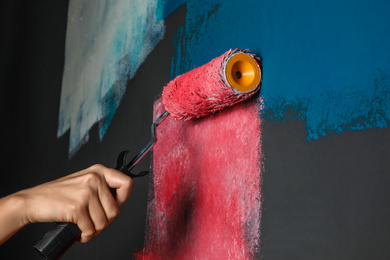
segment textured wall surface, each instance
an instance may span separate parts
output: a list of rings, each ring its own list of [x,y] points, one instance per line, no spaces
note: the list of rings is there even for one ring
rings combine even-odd
[[[70,5],[67,1],[38,0],[31,3],[24,1],[4,1],[0,3],[1,57],[0,98],[2,125],[2,165],[12,166],[12,171],[2,171],[0,177],[0,196],[47,181],[98,163],[114,166],[119,151],[128,149],[134,155],[149,141],[154,105],[165,85],[176,76],[201,65],[231,48],[247,48],[262,58],[263,80],[261,92],[253,99],[262,101],[255,121],[258,130],[255,143],[261,167],[255,177],[261,179],[261,203],[250,208],[260,218],[252,219],[247,223],[260,224],[260,233],[244,233],[245,238],[256,239],[248,244],[259,246],[257,250],[245,249],[257,259],[389,259],[390,225],[389,153],[390,73],[390,21],[388,1],[307,1],[264,1],[250,0],[240,4],[235,1],[158,0],[138,15],[149,13],[156,26],[164,24],[164,34],[141,34],[155,43],[134,74],[121,75],[125,88],[113,89],[105,93],[107,107],[101,107],[107,114],[84,129],[89,137],[69,158],[69,151],[74,135],[66,129],[58,137],[63,83],[66,70],[66,39]],[[86,245],[76,244],[62,259],[129,259],[136,252],[151,248],[148,242],[155,223],[150,218],[150,201],[156,173],[148,177],[137,179],[128,202],[121,207],[121,214],[108,228]],[[31,247],[46,231],[51,224],[34,224],[25,228],[0,247],[0,256],[11,259],[40,259]],[[193,179],[188,175],[182,191],[190,190],[190,183],[195,182],[198,191],[203,180]],[[184,127],[193,134],[196,127],[205,127],[209,123],[205,120]],[[148,156],[134,171],[149,169],[152,162]],[[106,40],[103,34],[115,33],[103,27],[97,31],[98,39]],[[182,208],[178,206],[185,221],[194,208]],[[243,179],[237,179],[235,192],[242,192]],[[123,53],[108,47],[98,55],[108,52],[112,55]],[[240,217],[228,214],[228,218],[245,219],[244,211],[239,211]],[[172,193],[175,186],[166,181],[169,188],[160,192]],[[208,149],[216,154],[219,144]],[[241,195],[235,198],[238,205],[242,205]],[[222,182],[215,190],[227,188]],[[72,110],[80,110],[80,105],[72,105]],[[141,24],[145,25],[152,20],[144,19]],[[172,249],[171,254],[183,253]],[[122,13],[116,18],[125,19]],[[243,111],[244,116],[254,115]],[[126,46],[123,41],[116,46]],[[220,144],[230,144],[221,139]],[[200,149],[207,149],[203,142]],[[162,145],[156,149],[168,149]],[[261,204],[260,216],[257,210]]]

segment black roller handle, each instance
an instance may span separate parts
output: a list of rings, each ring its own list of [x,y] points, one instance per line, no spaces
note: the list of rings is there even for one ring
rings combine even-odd
[[[34,247],[41,255],[45,259],[53,260],[58,259],[80,238],[81,231],[76,224],[72,223],[61,223],[59,222],[54,225]]]
[[[81,237],[81,231],[77,225],[73,223],[56,223],[53,228],[48,231],[44,236],[34,247],[41,255],[44,259],[51,260],[57,260]],[[130,172],[153,147],[157,140],[155,132],[157,127],[169,114],[166,110],[151,126],[152,137],[150,141],[142,151],[138,154],[126,165],[126,157],[129,151],[124,151],[120,153],[117,159],[117,164],[115,168],[125,174],[133,178],[145,176],[150,172],[144,171],[137,174],[134,174]],[[109,189],[115,198],[116,193],[116,189]]]

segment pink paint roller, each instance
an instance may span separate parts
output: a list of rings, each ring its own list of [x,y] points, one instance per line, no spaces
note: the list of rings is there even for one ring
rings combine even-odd
[[[177,77],[165,86],[162,93],[162,102],[167,110],[152,124],[151,131],[152,139],[140,153],[133,158],[130,162],[126,164],[126,157],[128,151],[121,152],[118,157],[116,169],[134,178],[146,175],[149,172],[142,172],[138,174],[131,173],[131,171],[152,148],[157,140],[155,132],[158,125],[170,114],[175,118],[182,120],[188,120],[202,117],[210,115],[225,108],[230,107],[251,97],[260,89],[261,77],[261,72],[259,64],[260,59],[246,50],[239,50],[230,50],[206,64]],[[34,246],[45,259],[58,259],[77,240],[81,233],[77,225],[70,223],[56,223],[55,227],[51,230]],[[115,190],[111,191],[115,196]]]

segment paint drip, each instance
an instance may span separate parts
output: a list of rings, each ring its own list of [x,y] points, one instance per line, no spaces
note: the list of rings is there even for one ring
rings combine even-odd
[[[257,99],[252,99],[202,119],[183,121],[168,117],[157,129],[158,141],[153,150],[153,174],[149,195],[145,244],[143,250],[135,254],[136,259],[252,259],[259,250],[261,206],[261,168],[262,156],[260,148],[261,142],[261,128],[259,112],[263,102]],[[166,109],[160,100],[155,103],[154,113],[155,119]]]

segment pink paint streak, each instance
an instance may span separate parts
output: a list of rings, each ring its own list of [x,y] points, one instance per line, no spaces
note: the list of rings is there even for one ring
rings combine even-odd
[[[261,130],[259,110],[261,101],[250,100],[205,118],[197,120],[182,121],[169,117],[157,128],[158,140],[153,152],[153,184],[150,188],[150,199],[148,205],[148,221],[144,249],[135,255],[137,259],[251,259],[259,249],[261,205]],[[155,117],[161,114],[164,108],[160,101],[156,101],[154,113]]]

